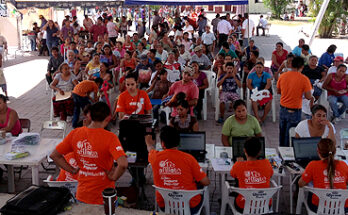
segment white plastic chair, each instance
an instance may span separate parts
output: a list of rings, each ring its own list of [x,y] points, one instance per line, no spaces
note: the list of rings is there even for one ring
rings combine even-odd
[[[270,36],[270,33],[271,23],[267,23],[269,24],[266,24],[265,29],[265,36]]]
[[[51,120],[43,122],[40,133],[41,136],[41,134],[45,129],[52,130],[61,130],[62,132],[62,139],[64,139],[66,131],[66,122],[64,121],[56,121]]]
[[[213,102],[215,94],[214,90],[215,86],[216,73],[212,71],[208,70],[205,70],[201,72],[203,72],[206,74],[208,81],[208,87],[209,88],[205,89],[203,101],[203,120],[207,120],[207,112],[208,106],[207,108],[208,98],[208,92],[211,97],[211,98]]]
[[[295,137],[296,135],[295,127],[291,127],[289,130],[289,146],[292,147],[292,137]]]
[[[165,112],[166,118],[166,122],[168,126],[170,123],[170,114],[172,111],[173,110],[169,107],[168,106],[164,107],[161,107],[159,111],[160,112]]]
[[[76,192],[78,183],[78,181],[54,181],[52,175],[49,175],[46,180],[42,181],[45,182],[50,187],[64,187],[68,188],[74,197],[76,196]]]
[[[220,111],[220,105],[219,92],[219,88],[216,88],[215,93],[215,119],[217,121],[219,117]],[[240,98],[243,100],[244,91],[243,93],[243,87],[241,87],[237,92],[239,91]]]
[[[304,193],[304,200],[303,202],[305,205],[308,215],[313,215],[317,214],[324,215],[334,215],[345,214],[344,210],[345,202],[348,198],[348,190],[338,189],[326,189],[314,188],[305,186],[303,189]],[[310,192],[318,196],[319,200],[318,209],[316,213],[310,210],[309,206],[308,205],[307,200],[309,192]]]
[[[278,186],[272,179],[271,184],[274,186],[270,188],[253,188],[255,189],[247,188],[249,189],[232,187],[226,180],[225,185],[225,189],[222,189],[222,201],[220,215],[224,215],[226,211],[226,206],[229,205],[234,215],[242,215],[236,210],[235,205],[235,197],[228,196],[232,192],[238,193],[243,196],[245,200],[245,204],[244,209],[242,214],[264,214],[271,213],[272,211],[269,206],[270,199],[278,192],[279,192],[282,186]]]
[[[200,214],[203,207],[205,208],[205,214],[210,214],[209,197],[209,193],[208,188],[207,186],[202,189],[198,190],[175,190],[157,187],[157,186],[153,185],[154,188],[160,193],[164,200],[165,204],[165,213],[167,214],[182,215],[191,215],[189,203],[190,199],[199,194],[203,195],[203,203],[201,207],[197,213],[195,214]]]

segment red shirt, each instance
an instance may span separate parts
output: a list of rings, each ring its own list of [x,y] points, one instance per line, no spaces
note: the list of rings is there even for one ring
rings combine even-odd
[[[96,42],[97,42],[98,38],[99,34],[100,35],[104,36],[105,33],[107,33],[107,29],[104,25],[100,25],[96,24],[92,26],[90,30],[90,31],[93,35],[93,41]]]
[[[78,184],[76,196],[78,200],[88,204],[103,204],[102,191],[106,188],[115,188],[115,181],[110,181],[105,172],[111,170],[114,164],[114,160],[118,160],[118,158],[125,155],[125,154],[117,136],[114,134],[101,128],[93,129],[85,127],[81,127],[73,130],[69,134],[56,148],[59,153],[65,155],[71,152],[73,152],[75,159],[76,157],[77,164],[80,169],[78,173]]]
[[[153,171],[154,180],[154,184],[159,187],[171,189],[186,190],[196,190],[197,188],[196,183],[202,180],[206,175],[201,168],[198,163],[196,159],[191,155],[181,151],[174,149],[167,149],[161,152],[154,150],[150,150],[148,159],[151,164]],[[195,207],[199,204],[201,200],[201,196],[199,195],[194,197],[190,201],[190,208]],[[156,196],[157,202],[159,207],[164,207],[164,201],[160,193],[156,192]]]
[[[276,50],[272,52],[274,53],[271,54],[274,54],[276,56],[276,60],[279,65],[281,65],[287,58],[288,53],[287,50],[283,49],[283,55],[281,56],[278,55]]]
[[[307,183],[313,181],[313,187],[316,188],[321,188],[330,189],[330,184],[327,176],[327,161],[321,160],[317,161],[311,161],[307,166],[303,174],[302,175],[302,179]],[[343,161],[340,161],[336,160],[335,163],[335,176],[333,182],[334,180],[334,189],[347,189],[348,175],[348,168],[347,164]],[[314,205],[318,205],[319,201],[318,197],[315,195],[313,195],[312,202]],[[348,199],[345,204],[345,207],[348,207]]]
[[[231,169],[230,173],[232,177],[238,179],[239,187],[242,188],[270,188],[270,180],[273,174],[273,170],[270,162],[266,159],[263,160],[249,161],[236,162]],[[239,208],[244,208],[245,201],[244,196],[238,195],[236,201]]]

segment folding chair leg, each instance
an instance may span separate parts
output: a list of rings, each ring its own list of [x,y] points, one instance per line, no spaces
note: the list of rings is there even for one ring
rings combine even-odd
[[[275,101],[273,98],[272,103],[272,120],[274,124],[276,121],[276,108]]]
[[[203,101],[203,119],[206,120],[207,120],[207,98],[204,98]]]

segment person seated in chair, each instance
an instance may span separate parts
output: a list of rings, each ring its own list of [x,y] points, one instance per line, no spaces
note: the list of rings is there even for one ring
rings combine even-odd
[[[154,182],[155,185],[162,188],[177,190],[194,190],[199,189],[197,185],[202,186],[207,186],[211,183],[208,178],[199,165],[196,159],[191,155],[178,150],[178,148],[180,141],[180,136],[178,131],[172,127],[166,126],[161,129],[160,135],[161,145],[164,151],[159,151],[155,150],[155,143],[150,134],[145,137],[148,151],[149,151],[149,161],[151,164],[153,170]],[[197,213],[203,203],[203,198],[201,195],[197,195],[190,200],[191,215]],[[164,211],[165,207],[163,198],[158,191],[156,194],[157,205]]]
[[[252,138],[247,139],[244,145],[244,152],[247,160],[245,162],[243,158],[237,158],[237,162],[233,166],[230,172],[230,175],[238,180],[239,187],[242,188],[270,188],[270,180],[273,174],[273,170],[270,162],[266,159],[258,160],[258,157],[261,151],[261,143],[259,139],[255,137],[250,137]],[[238,195],[236,199],[234,204],[236,209],[239,213],[243,213],[245,201],[244,197],[242,195]]]
[[[348,182],[348,168],[347,164],[343,161],[335,160],[336,146],[334,142],[331,139],[325,138],[321,139],[317,146],[317,149],[320,160],[315,161],[311,161],[307,166],[298,183],[299,187],[303,187],[313,181],[313,188],[335,189],[342,189],[346,190]],[[310,194],[307,200],[309,208],[315,213],[317,213],[319,201],[319,199],[316,195]],[[345,205],[345,213],[348,213],[348,200],[346,200]]]

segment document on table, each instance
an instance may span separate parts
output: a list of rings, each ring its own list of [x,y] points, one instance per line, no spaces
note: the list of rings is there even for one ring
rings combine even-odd
[[[58,91],[56,94],[56,101],[60,101],[68,99],[71,97],[72,92],[64,92],[64,95],[61,95]]]
[[[213,160],[211,159],[215,158],[215,145],[213,144],[206,144],[206,153],[207,151],[206,156],[206,158],[210,160]]]
[[[280,155],[284,161],[293,161],[295,160],[293,148],[291,147],[278,147],[278,148]]]
[[[225,157],[227,155],[228,158],[232,158],[232,147],[216,146],[215,147],[215,158]]]
[[[211,160],[211,164],[215,172],[229,172],[231,169],[233,165],[233,161],[232,163],[231,159],[214,158]]]

